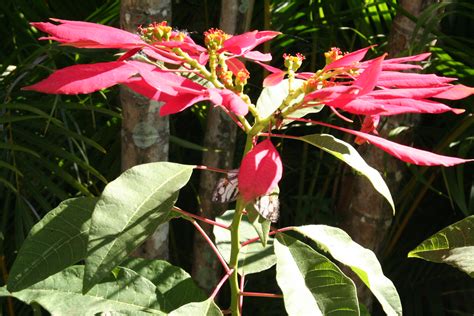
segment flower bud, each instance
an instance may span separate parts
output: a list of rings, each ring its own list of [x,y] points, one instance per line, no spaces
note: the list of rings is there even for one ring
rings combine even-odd
[[[324,54],[326,61],[326,65],[328,65],[344,56],[340,49],[336,47],[332,47],[331,50],[325,53]]]
[[[206,46],[209,50],[213,50],[216,51],[223,47],[224,41],[231,37],[231,35],[227,34],[223,31],[219,29],[210,28],[207,32],[204,33],[205,38],[204,38]]]
[[[243,68],[244,69],[240,69],[237,74],[235,80],[236,85],[239,86],[243,86],[247,84],[247,81],[250,77],[250,75],[247,69]]]
[[[284,60],[284,64],[287,69],[292,71],[295,72],[301,67],[302,63],[302,62],[305,58],[302,54],[298,53],[295,56],[286,54],[283,55]]]
[[[172,27],[168,26],[166,21],[163,21],[159,23],[155,22],[151,24],[144,28],[140,27],[138,30],[143,40],[149,43],[153,43],[163,41],[167,41],[170,39],[172,32]]]

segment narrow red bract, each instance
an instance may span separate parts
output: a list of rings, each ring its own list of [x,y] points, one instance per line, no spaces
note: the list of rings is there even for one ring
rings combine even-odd
[[[277,186],[282,176],[282,162],[279,153],[273,145],[271,141],[267,139],[258,144],[250,151],[246,154],[242,161],[238,177],[239,191],[244,201],[249,202],[253,201],[258,197],[272,192]]]
[[[56,94],[85,94],[97,91],[124,82],[138,72],[136,68],[126,62],[120,61],[109,62],[90,64],[81,64],[68,67],[58,70],[45,79],[31,86],[24,87],[23,90],[31,90],[45,93]]]
[[[437,154],[427,151],[419,149],[396,143],[380,137],[362,132],[340,127],[322,122],[304,119],[294,118],[295,120],[309,122],[319,125],[326,126],[332,128],[357,136],[358,141],[362,143],[365,140],[393,156],[405,162],[422,166],[445,166],[447,167],[468,162],[474,161],[474,159],[465,159]]]
[[[44,32],[50,35],[39,39],[55,40],[66,45],[82,48],[107,48],[128,49],[145,46],[145,42],[141,40],[139,36],[123,30],[112,27],[94,23],[87,22],[56,19],[50,19],[58,24],[46,22],[35,22],[30,24]]]

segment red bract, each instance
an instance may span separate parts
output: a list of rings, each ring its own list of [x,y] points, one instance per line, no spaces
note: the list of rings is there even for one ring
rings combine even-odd
[[[149,43],[145,41],[138,35],[116,28],[99,24],[79,21],[75,21],[56,19],[50,19],[58,24],[38,22],[30,23],[35,27],[51,36],[39,38],[41,39],[55,40],[65,45],[81,48],[112,48],[130,50],[130,53],[124,55],[128,58],[142,49],[145,54],[154,59],[169,63],[176,64],[182,63],[182,59],[171,52],[172,48],[179,47],[193,57],[197,57],[206,50],[202,47],[194,43],[192,39],[184,34],[175,32],[169,27],[169,36],[171,40],[164,39],[156,43]],[[174,40],[179,38],[181,40]]]
[[[288,118],[297,121],[308,122],[314,124],[325,126],[345,132],[356,136],[359,142],[363,143],[364,141],[368,141],[373,145],[383,150],[393,156],[403,161],[413,164],[423,166],[446,166],[446,167],[473,161],[474,159],[464,159],[436,154],[431,152],[399,144],[380,137],[362,132],[349,129],[322,122],[300,118]]]
[[[233,57],[242,56],[249,59],[261,61],[267,61],[271,60],[271,54],[263,54],[256,51],[252,51],[252,49],[261,44],[267,41],[282,33],[273,31],[253,31],[231,37],[223,42],[223,47],[217,53],[225,52],[229,52],[235,56]]]
[[[246,154],[242,161],[238,176],[238,185],[239,191],[244,201],[248,203],[259,197],[272,192],[277,186],[282,176],[282,168],[283,170],[281,159],[276,149],[271,142],[271,141],[267,139],[258,144],[250,151]]]
[[[346,54],[342,57],[330,63],[324,67],[325,72],[326,71],[337,68],[351,68],[355,66],[357,62],[361,61],[365,56],[368,51],[372,46],[370,46],[365,48]]]
[[[128,63],[135,66],[143,80],[139,80],[132,78],[126,82],[126,85],[133,90],[150,98],[160,101],[165,103],[160,110],[160,115],[167,115],[180,112],[188,108],[198,102],[208,100],[216,105],[225,107],[230,112],[237,115],[245,116],[248,112],[248,106],[238,95],[231,91],[226,89],[206,88],[188,79],[178,75],[158,69],[152,65],[136,61],[132,61]]]
[[[368,133],[372,133],[378,135],[378,133],[376,129],[380,121],[380,116],[378,115],[369,115],[365,117],[361,127],[361,132]],[[360,145],[366,142],[366,139],[357,136],[354,141],[355,143]]]
[[[210,101],[217,105],[220,105],[226,108],[230,112],[240,116],[245,116],[248,112],[248,106],[238,95],[231,91],[226,89],[221,89],[209,88],[207,91]]]
[[[60,24],[56,24],[39,22],[30,23],[35,27],[44,32],[50,34],[50,36],[39,38],[42,39],[54,40],[67,45],[82,48],[107,48],[130,49],[147,45],[139,36],[116,28],[94,23],[56,19],[50,19]]]
[[[418,61],[427,58],[429,53],[403,58],[398,58],[391,60],[385,60],[381,57],[365,62],[365,70],[351,82],[347,82],[314,91],[305,96],[305,102],[314,101],[355,114],[366,115],[394,115],[406,113],[427,113],[436,114],[448,111],[458,114],[465,111],[461,109],[454,109],[444,104],[428,99],[432,98],[456,100],[466,97],[474,93],[474,88],[462,86],[454,86],[448,83],[454,78],[441,77],[431,74],[419,74],[388,71],[382,70],[388,65],[401,65],[405,62]],[[329,65],[334,64],[348,57],[352,63],[361,57],[365,49],[353,55],[348,54]],[[351,63],[343,62],[335,66],[344,67]]]
[[[369,134],[340,127],[333,126],[328,124],[324,125],[355,135],[360,139],[365,139],[375,146],[383,150],[393,156],[403,161],[413,164],[423,166],[436,166],[440,165],[445,166],[451,166],[472,161],[474,161],[474,159],[464,159],[440,155],[430,152],[399,144],[374,135]]]
[[[86,64],[76,65],[64,68],[55,72],[45,79],[31,86],[24,87],[23,90],[31,90],[45,93],[58,94],[84,94],[94,92],[124,82],[129,78],[139,72],[136,68],[126,62],[120,61],[110,62],[91,64]]]

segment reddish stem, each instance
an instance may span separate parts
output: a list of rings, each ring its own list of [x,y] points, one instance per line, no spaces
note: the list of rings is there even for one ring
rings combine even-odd
[[[252,292],[240,292],[239,295],[242,296],[259,297],[277,298],[283,298],[283,295],[279,294],[270,293]]]
[[[178,207],[174,206],[173,209],[174,210],[186,216],[188,216],[196,219],[211,225],[217,226],[228,230],[229,228],[229,226],[209,219],[198,215],[187,212],[183,210]]]
[[[198,165],[194,167],[196,168],[194,169],[203,170],[211,171],[215,172],[227,174],[229,171],[228,169],[224,169],[212,167],[210,167],[202,165]]]
[[[245,276],[243,273],[240,280],[240,292],[242,293],[244,292],[244,288]],[[240,315],[242,316],[243,298],[245,297],[241,295],[239,298],[239,305]]]
[[[295,136],[280,134],[266,133],[266,132],[264,133],[259,133],[259,136],[263,136],[276,137],[281,138],[292,139],[299,140],[300,138],[301,137]]]
[[[210,297],[212,299],[214,299],[215,298],[220,290],[220,289],[225,282],[230,276],[234,270],[233,269],[229,269],[223,277],[219,282]]]
[[[246,131],[244,127],[240,121],[235,117],[236,116],[224,107],[221,107],[221,108],[234,122],[237,126],[245,132],[247,132]]]
[[[349,133],[354,132],[353,130],[345,128],[322,122],[308,119],[300,118],[286,117],[286,119],[302,122],[309,123],[316,125],[319,125],[324,126],[338,130]],[[260,133],[259,136],[266,136],[283,138],[294,139],[300,139],[300,137],[287,135],[278,134],[264,133]]]
[[[344,116],[340,113],[333,107],[330,107],[331,111],[337,116],[343,120],[350,123],[354,123],[353,120],[350,119]]]
[[[307,119],[301,118],[297,118],[287,117],[287,119],[303,122],[309,123],[317,125],[320,125],[332,128],[343,131],[347,130],[347,129],[330,124],[318,121]]]
[[[217,248],[213,242],[197,222],[193,220],[192,223],[201,234],[203,237],[208,243],[218,258],[227,274],[233,273],[232,272],[232,270],[230,270],[225,260],[219,252]]]
[[[286,228],[276,229],[274,230],[269,233],[269,236],[275,235],[276,233],[283,232],[287,231],[292,230],[295,228],[293,227],[284,227]],[[257,241],[261,238],[258,237],[257,237],[250,239],[246,241],[241,244],[241,247],[243,247],[247,245]]]

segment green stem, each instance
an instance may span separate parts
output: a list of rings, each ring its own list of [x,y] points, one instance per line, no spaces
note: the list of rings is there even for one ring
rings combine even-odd
[[[224,86],[223,84],[219,82],[215,76],[215,72],[213,77],[213,75],[206,67],[198,63],[198,61],[190,57],[187,53],[183,52],[180,48],[174,48],[173,51],[177,56],[181,57],[185,61],[194,69],[198,70],[203,77],[207,80],[211,82],[215,87],[219,88],[223,88]]]
[[[238,276],[238,264],[239,252],[241,247],[239,235],[239,229],[242,218],[243,212],[245,205],[243,200],[239,198],[236,204],[236,208],[232,222],[230,226],[231,238],[231,253],[230,257],[229,268],[233,270],[229,280],[231,291],[231,309],[232,315],[236,316],[240,316],[239,303],[239,294],[240,292]],[[252,148],[253,144],[253,135],[247,134],[246,142],[244,152],[244,156]]]
[[[231,254],[229,266],[233,271],[229,279],[230,286],[231,290],[231,309],[232,315],[236,316],[240,316],[239,305],[239,295],[238,268],[238,260],[240,248],[239,235],[239,229],[242,217],[242,211],[244,206],[241,200],[239,198],[235,212],[232,223],[230,227],[231,235]]]

